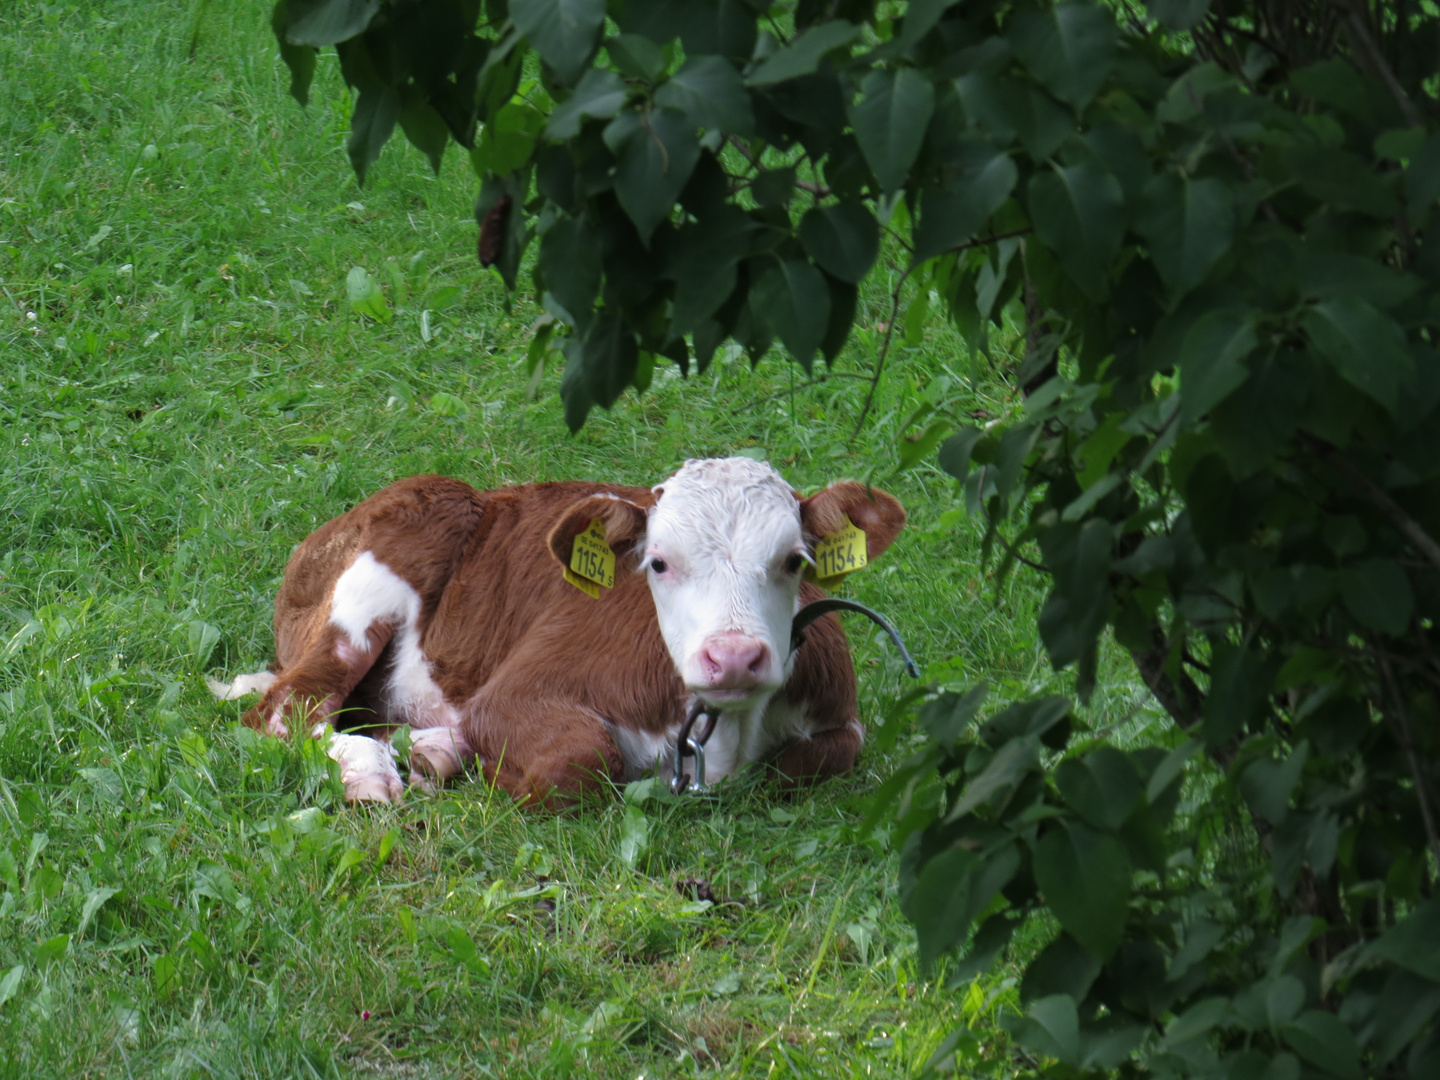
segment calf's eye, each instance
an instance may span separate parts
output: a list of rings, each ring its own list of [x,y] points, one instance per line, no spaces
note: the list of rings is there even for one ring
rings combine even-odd
[[[798,553],[794,553],[786,560],[785,567],[786,571],[791,574],[798,573],[804,564],[805,561],[802,555]]]
[[[653,558],[650,563],[650,569],[657,574],[663,574],[667,569],[667,564],[663,559],[657,558]]]

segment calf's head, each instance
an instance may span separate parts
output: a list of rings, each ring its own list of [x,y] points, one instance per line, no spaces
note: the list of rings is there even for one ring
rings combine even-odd
[[[899,501],[884,492],[845,480],[803,499],[769,465],[746,458],[691,460],[653,491],[653,500],[643,504],[611,495],[589,496],[566,508],[550,535],[553,556],[568,565],[574,537],[598,517],[605,521],[607,541],[619,558],[647,575],[661,631],[676,668],[688,690],[715,707],[754,705],[774,693],[787,679],[791,628],[804,568],[812,560],[816,540],[843,529],[846,516],[866,534],[868,558],[874,559],[895,540],[906,519]]]

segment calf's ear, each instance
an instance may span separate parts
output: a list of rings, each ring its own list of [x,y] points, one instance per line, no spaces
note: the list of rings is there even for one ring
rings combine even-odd
[[[900,502],[890,494],[854,481],[840,481],[800,501],[801,525],[807,534],[819,538],[843,529],[845,516],[866,534],[868,560],[876,559],[895,540],[906,522],[906,514]]]
[[[645,537],[647,509],[638,504],[616,496],[600,494],[586,497],[565,507],[549,535],[548,544],[551,554],[564,566],[570,565],[575,537],[586,530],[594,519],[599,518],[605,522],[606,542],[618,557],[624,555]]]

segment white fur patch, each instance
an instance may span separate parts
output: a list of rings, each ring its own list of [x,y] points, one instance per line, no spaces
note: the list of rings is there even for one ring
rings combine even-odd
[[[420,643],[419,618],[422,600],[416,590],[368,551],[362,551],[336,582],[331,599],[330,622],[344,632],[357,652],[369,651],[368,630],[376,623],[389,623],[396,627],[392,643],[394,663],[385,695],[391,721],[422,727],[458,725],[459,717],[434,681]]]
[[[413,626],[419,616],[421,601],[416,590],[366,550],[361,552],[336,581],[331,600],[330,622],[344,631],[357,651],[366,653],[369,649],[368,630],[374,623],[385,622]]]
[[[237,700],[252,694],[263,694],[271,688],[277,679],[276,673],[267,670],[250,674],[237,675],[229,684],[213,679],[206,679],[206,685],[216,697],[222,700]]]
[[[347,800],[352,802],[367,801],[390,803],[400,799],[405,788],[395,763],[391,744],[365,736],[336,734],[331,737],[327,750],[327,755],[339,763]]]

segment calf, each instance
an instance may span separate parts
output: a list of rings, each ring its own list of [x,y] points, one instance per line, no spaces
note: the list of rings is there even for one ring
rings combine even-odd
[[[281,738],[298,729],[329,738],[351,800],[393,801],[404,791],[387,742],[394,726],[412,726],[411,783],[442,782],[475,762],[487,780],[520,799],[549,803],[603,783],[631,779],[672,760],[677,731],[694,704],[721,714],[705,755],[711,781],[762,758],[795,782],[851,769],[862,740],[853,667],[844,635],[832,614],[819,619],[792,653],[790,624],[799,606],[823,594],[801,578],[817,541],[852,523],[865,532],[870,559],[889,546],[905,523],[904,511],[892,495],[844,481],[803,499],[770,467],[747,458],[691,461],[653,490],[573,481],[478,491],[456,480],[424,475],[397,482],[317,530],[299,546],[287,566],[275,606],[276,671],[237,678],[224,695],[264,691],[243,722]],[[602,535],[615,557],[612,587],[581,591],[565,575],[579,534]]]

